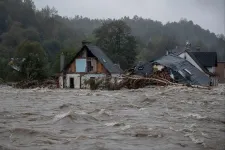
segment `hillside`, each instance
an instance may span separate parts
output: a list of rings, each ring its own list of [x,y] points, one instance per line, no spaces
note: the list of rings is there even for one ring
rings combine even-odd
[[[79,49],[82,40],[86,39],[94,42],[96,38],[93,33],[95,29],[101,26],[103,22],[107,22],[114,21],[111,19],[106,20],[96,19],[91,19],[80,16],[76,16],[73,18],[69,18],[60,16],[55,8],[50,8],[47,6],[41,10],[37,10],[32,0],[0,0],[0,78],[10,80],[11,72],[10,68],[6,67],[11,58],[15,56],[15,53],[20,45],[25,41],[38,42],[48,55],[48,61],[51,69],[51,73],[55,73],[58,72],[58,57],[60,52],[65,52],[69,60],[74,53]],[[185,44],[186,40],[189,40],[193,46],[200,46],[203,51],[215,51],[218,53],[219,59],[225,59],[225,40],[223,35],[218,36],[211,32],[203,29],[199,26],[194,24],[192,21],[188,21],[184,19],[179,22],[172,22],[164,25],[160,22],[135,16],[133,18],[125,17],[121,18],[131,29],[133,34],[138,42],[136,61],[144,61],[153,59],[165,53],[166,49],[171,49]]]

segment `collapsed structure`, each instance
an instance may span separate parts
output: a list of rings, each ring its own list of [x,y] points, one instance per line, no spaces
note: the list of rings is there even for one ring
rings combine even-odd
[[[217,65],[217,53],[215,52],[202,52],[198,51],[190,50],[190,48],[185,48],[181,49],[177,49],[170,51],[168,51],[166,55],[154,61],[152,61],[145,63],[140,63],[132,70],[131,70],[130,74],[144,76],[142,77],[147,77],[162,78],[175,83],[188,84],[194,85],[209,86],[214,86],[218,85],[218,81],[217,74],[215,73]]]
[[[165,70],[169,73],[171,80],[178,83],[182,83],[186,84],[195,85],[207,86],[210,85],[210,78],[205,74],[199,70],[188,61],[184,59],[174,55],[166,55],[155,61],[154,64],[159,71],[164,70]]]

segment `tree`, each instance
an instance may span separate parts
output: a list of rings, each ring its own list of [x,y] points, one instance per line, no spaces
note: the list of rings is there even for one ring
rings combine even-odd
[[[47,77],[48,75],[48,63],[46,54],[40,43],[36,42],[24,41],[26,42],[21,43],[21,44],[17,50],[15,56],[16,59],[19,59],[20,63],[19,65],[21,69],[21,71],[24,76],[24,78],[29,79],[43,79]]]
[[[23,32],[23,38],[26,40],[32,41],[36,41],[39,42],[40,40],[40,36],[38,32],[35,28],[27,28],[29,29],[25,29]]]
[[[101,27],[96,29],[94,32],[95,36],[98,40],[96,42],[98,46],[102,48],[106,53],[115,63],[119,63],[121,67],[121,68],[125,69],[131,67],[135,61],[137,44],[135,37],[131,35],[131,30],[129,26],[124,22],[120,20],[116,20],[118,21],[113,21],[109,23],[104,23]]]
[[[8,15],[5,5],[5,3],[0,1],[0,36],[5,30],[6,32],[7,26],[7,21]]]

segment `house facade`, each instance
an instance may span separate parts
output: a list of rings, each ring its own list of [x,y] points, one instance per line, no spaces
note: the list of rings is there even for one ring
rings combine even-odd
[[[88,88],[85,82],[90,79],[97,79],[106,78],[107,76],[116,77],[120,76],[122,72],[122,70],[109,59],[101,49],[96,46],[89,44],[84,44],[83,42],[83,45],[80,51],[74,57],[70,63],[66,65],[60,74],[59,81],[59,87],[62,88],[68,88],[83,89]]]
[[[218,79],[219,83],[225,83],[225,61],[219,61],[216,68],[216,74],[218,75]]]

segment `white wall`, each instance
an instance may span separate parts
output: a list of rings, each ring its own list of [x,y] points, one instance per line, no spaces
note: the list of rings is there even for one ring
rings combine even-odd
[[[185,59],[185,56],[187,61],[188,61],[197,68],[204,73],[204,72],[199,66],[191,57],[187,52],[183,52],[185,53],[182,53],[178,56]]]
[[[67,74],[66,77],[66,88],[70,88],[70,78],[74,78],[74,86],[76,89],[80,89],[80,83],[81,85],[80,80],[80,74]]]
[[[215,67],[208,67],[206,68],[210,71],[208,72],[215,73]]]
[[[81,89],[79,88],[88,89],[90,88],[89,85],[85,85],[84,83],[92,77],[93,77],[97,80],[101,80],[102,78],[104,79],[106,78],[106,74],[86,74],[82,75],[78,74],[68,74],[66,75],[65,84],[65,88],[70,88],[70,78],[74,78],[74,83],[75,89]],[[112,78],[111,82],[114,82],[116,77],[116,79],[118,78],[122,75],[118,74],[112,74]],[[64,78],[60,77],[59,76],[60,88],[63,88],[63,79]],[[118,79],[117,82],[120,82],[121,79]]]
[[[59,79],[59,88],[63,88],[63,76],[60,76]]]

